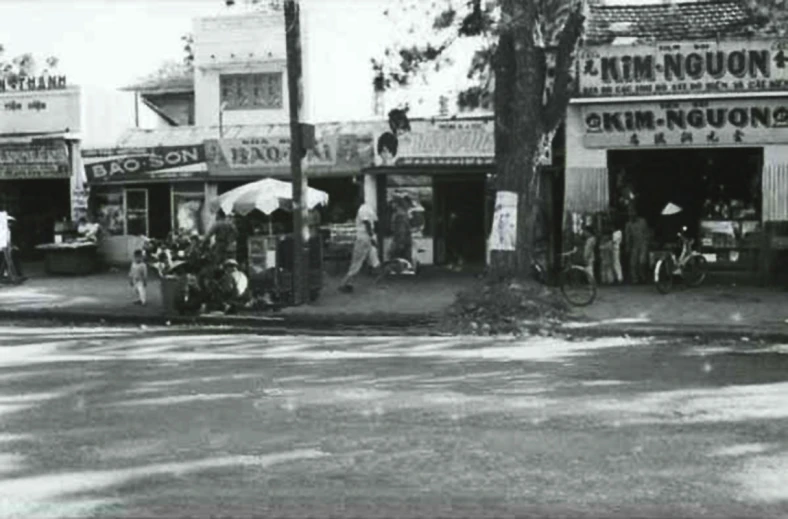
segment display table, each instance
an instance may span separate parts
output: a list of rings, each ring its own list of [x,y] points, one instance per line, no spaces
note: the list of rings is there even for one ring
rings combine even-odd
[[[45,268],[47,273],[52,274],[87,275],[96,271],[98,264],[97,244],[93,242],[70,242],[72,243],[48,244],[39,245],[35,248],[45,252]]]

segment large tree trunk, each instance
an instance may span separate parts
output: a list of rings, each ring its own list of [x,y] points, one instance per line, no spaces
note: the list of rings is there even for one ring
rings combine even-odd
[[[534,244],[535,225],[539,211],[539,163],[547,147],[551,146],[556,129],[564,116],[571,92],[572,55],[582,29],[581,2],[572,9],[558,37],[556,52],[555,81],[551,92],[545,89],[547,82],[547,64],[543,43],[536,40],[536,28],[540,26],[537,1],[501,0],[501,29],[498,48],[494,63],[495,85],[494,107],[496,116],[496,201],[492,232],[490,237],[491,257],[490,274],[494,279],[509,278],[525,278],[529,276]],[[516,224],[514,240],[501,238],[507,213],[516,215],[513,219]]]
[[[538,177],[536,171],[543,133],[542,115],[545,78],[544,50],[536,46],[532,28],[536,25],[537,15],[535,2],[523,2],[515,0],[503,0],[501,6],[505,25],[502,29],[495,66],[496,157],[497,191],[495,212],[493,225],[499,225],[502,211],[507,211],[499,202],[505,198],[512,200],[516,195],[516,229],[514,250],[496,250],[496,240],[491,239],[491,274],[496,278],[526,277],[530,270],[538,186]]]

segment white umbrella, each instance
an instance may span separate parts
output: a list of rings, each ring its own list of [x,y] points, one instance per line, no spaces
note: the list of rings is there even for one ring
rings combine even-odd
[[[217,203],[225,214],[234,213],[245,215],[254,210],[258,210],[265,214],[269,215],[278,209],[288,209],[292,199],[292,183],[269,178],[247,184],[227,192],[217,198]],[[320,205],[327,205],[329,198],[328,193],[312,188],[307,188],[307,208],[311,210]]]
[[[661,215],[673,215],[678,213],[682,211],[682,208],[672,203],[668,203],[662,211]]]

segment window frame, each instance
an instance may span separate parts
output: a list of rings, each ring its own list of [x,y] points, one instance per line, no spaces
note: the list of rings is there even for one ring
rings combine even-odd
[[[219,75],[219,91],[220,103],[225,106],[224,111],[253,110],[284,110],[284,73],[280,71],[269,71],[267,72],[243,73],[228,73]],[[270,101],[276,95],[276,102]],[[257,91],[257,96],[253,93]]]
[[[150,233],[149,216],[149,194],[147,188],[124,188],[123,204],[124,218],[124,234],[128,236],[129,235],[129,217],[130,213],[128,205],[128,195],[132,192],[140,192],[144,193],[145,206],[144,210],[136,209],[131,211],[136,215],[144,213],[145,231],[142,235],[147,237]]]

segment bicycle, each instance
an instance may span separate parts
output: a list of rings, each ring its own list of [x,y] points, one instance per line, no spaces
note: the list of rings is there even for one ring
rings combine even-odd
[[[561,270],[559,274],[558,283],[562,294],[569,303],[574,306],[585,306],[589,305],[594,301],[597,294],[597,285],[593,275],[588,272],[585,268],[568,260],[577,252],[577,248],[574,248],[570,251],[561,253]],[[543,284],[547,283],[546,268],[532,258],[532,272],[536,280]]]
[[[707,272],[707,261],[702,254],[692,249],[694,241],[686,236],[687,227],[685,225],[677,234],[682,243],[680,256],[676,258],[674,251],[666,254],[656,262],[654,273],[654,282],[657,289],[662,294],[668,293],[672,289],[674,278],[682,278],[688,287],[696,287],[701,285],[705,279]]]

